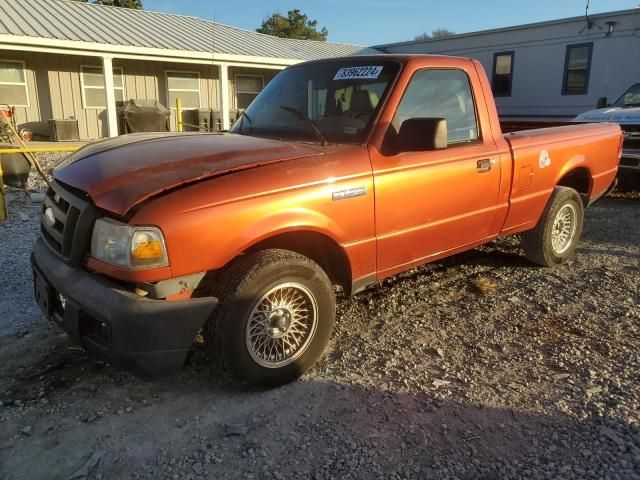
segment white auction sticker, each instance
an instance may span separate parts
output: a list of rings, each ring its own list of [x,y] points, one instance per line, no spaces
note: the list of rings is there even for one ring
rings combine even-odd
[[[380,75],[383,69],[383,66],[359,66],[355,67],[350,67],[340,68],[334,77],[334,80],[363,79],[377,79]]]
[[[550,155],[547,150],[542,150],[539,155],[539,168],[543,169],[551,165],[551,159]]]

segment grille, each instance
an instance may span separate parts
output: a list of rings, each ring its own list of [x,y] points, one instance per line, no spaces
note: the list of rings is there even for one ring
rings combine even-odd
[[[77,263],[84,255],[88,241],[87,234],[93,223],[92,210],[89,203],[64,188],[58,183],[54,181],[48,191],[43,204],[41,223],[42,236],[52,248],[56,252],[69,263]]]
[[[621,125],[624,135],[624,149],[640,150],[640,125]]]

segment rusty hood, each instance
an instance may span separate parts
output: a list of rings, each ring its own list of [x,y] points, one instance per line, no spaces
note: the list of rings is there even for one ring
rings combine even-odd
[[[322,154],[322,149],[316,146],[231,134],[132,134],[90,144],[72,155],[64,168],[54,171],[54,179],[86,193],[97,206],[119,215],[124,215],[135,205],[162,192],[189,183],[235,171],[288,160]]]

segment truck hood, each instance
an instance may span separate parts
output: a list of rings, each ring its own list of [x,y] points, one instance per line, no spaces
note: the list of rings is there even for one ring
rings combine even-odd
[[[584,122],[611,122],[623,125],[628,124],[640,124],[640,107],[623,108],[621,107],[609,107],[585,112],[577,116],[573,121]]]
[[[124,215],[135,205],[162,192],[189,183],[235,171],[272,163],[323,154],[323,149],[310,145],[229,134],[132,134],[90,144],[73,154],[68,161],[69,165],[54,172],[54,179],[86,193],[97,206],[118,215]]]

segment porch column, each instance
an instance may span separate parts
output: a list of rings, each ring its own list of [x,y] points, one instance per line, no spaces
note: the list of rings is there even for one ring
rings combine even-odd
[[[108,132],[109,137],[114,137],[118,136],[118,123],[114,87],[113,66],[112,61],[112,57],[104,56],[102,58],[104,78],[104,84],[106,97]]]
[[[229,108],[230,110],[229,93],[229,87],[228,64],[221,64],[219,68],[220,68],[220,106],[222,114],[222,130],[226,130],[230,128],[230,115]]]

